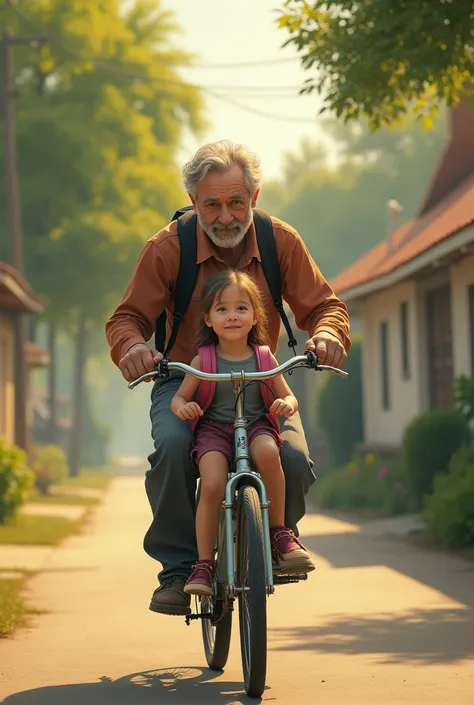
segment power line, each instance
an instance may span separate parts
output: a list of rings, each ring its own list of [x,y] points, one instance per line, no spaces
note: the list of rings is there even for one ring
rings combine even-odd
[[[292,63],[298,60],[298,57],[288,57],[286,58],[279,58],[256,61],[233,63],[211,64],[194,64],[192,68],[207,69],[225,69],[250,68],[262,66],[277,65]]]
[[[228,103],[240,109],[263,118],[270,119],[275,121],[291,123],[310,124],[314,125],[315,121],[308,118],[303,118],[288,116],[284,116],[271,113],[254,108],[241,103],[228,96],[220,95],[209,89],[205,91],[213,97]]]
[[[99,69],[122,77],[140,81],[154,85],[161,84],[184,88],[195,88],[222,101],[230,104],[237,108],[255,115],[276,121],[297,123],[314,124],[312,120],[303,118],[278,115],[257,109],[215,92],[219,90],[229,90],[233,91],[237,89],[266,91],[271,90],[299,90],[294,87],[244,86],[239,87],[231,86],[201,86],[190,83],[163,78],[155,78],[134,73],[92,57],[86,57],[64,45],[60,39],[49,31],[46,27],[18,9],[12,0],[6,0],[9,7],[24,21],[42,31],[50,43],[64,51],[79,61],[92,63]]]
[[[294,63],[298,61],[298,57],[285,57],[270,59],[258,60],[242,62],[216,63],[209,64],[203,63],[194,64],[188,68],[197,69],[203,69],[207,70],[212,69],[231,69],[252,68],[262,66],[268,66]],[[9,7],[20,17],[26,21],[39,27],[42,26],[30,16],[18,9],[12,0],[6,0]],[[63,47],[67,51],[71,51]]]
[[[200,85],[158,77],[152,78],[128,71],[109,63],[93,57],[88,57],[75,51],[69,47],[63,44],[60,38],[52,33],[42,24],[38,22],[33,18],[18,9],[12,0],[6,0],[9,7],[23,20],[36,28],[41,29],[51,44],[53,44],[78,60],[85,62],[89,62],[104,70],[127,78],[145,81],[146,82],[160,83],[180,86],[185,85],[203,90],[209,89],[216,90],[243,90],[274,91],[278,92],[295,91],[301,90],[299,86],[275,86],[243,85],[237,86],[223,85],[212,86]]]

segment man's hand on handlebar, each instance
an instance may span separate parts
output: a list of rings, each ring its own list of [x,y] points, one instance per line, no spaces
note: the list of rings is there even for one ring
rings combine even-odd
[[[337,368],[341,368],[347,359],[347,354],[340,340],[334,335],[325,331],[321,331],[310,339],[305,344],[305,349],[314,352],[318,358],[318,363],[332,366]]]
[[[155,370],[156,364],[160,362],[163,357],[161,353],[151,348],[147,344],[138,343],[131,347],[119,362],[119,367],[125,380],[130,382],[147,373]],[[151,378],[144,381],[148,382],[152,381]]]

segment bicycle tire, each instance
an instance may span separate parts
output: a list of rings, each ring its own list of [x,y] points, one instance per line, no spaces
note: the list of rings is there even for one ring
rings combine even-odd
[[[227,662],[229,653],[232,629],[232,612],[228,609],[215,624],[211,619],[202,619],[202,635],[205,654],[208,667],[213,670],[223,670]],[[218,582],[217,598],[222,603],[218,607],[226,609],[223,580],[227,573],[226,546],[225,521],[223,512],[221,519],[219,531],[216,575]],[[201,610],[213,612],[216,606],[212,600],[204,597],[201,601]]]
[[[237,512],[237,586],[248,587],[250,591],[238,593],[241,655],[246,694],[251,697],[260,697],[265,689],[267,660],[267,604],[265,560],[262,519],[259,494],[253,486],[244,485],[239,488]]]

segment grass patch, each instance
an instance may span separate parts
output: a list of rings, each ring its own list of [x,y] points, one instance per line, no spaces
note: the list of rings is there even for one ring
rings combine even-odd
[[[105,490],[107,489],[114,475],[111,468],[102,468],[98,469],[85,469],[76,477],[66,477],[61,483],[62,486],[70,488],[79,488]]]
[[[50,517],[22,515],[21,514],[16,517],[14,521],[8,524],[0,525],[0,544],[29,545],[56,545],[69,535],[80,531],[87,517],[87,514],[79,520],[75,521],[62,517]]]
[[[11,635],[16,628],[26,625],[29,620],[29,616],[36,611],[30,609],[22,598],[22,592],[28,575],[19,578],[5,579],[0,578],[0,638],[5,638]]]
[[[45,495],[35,492],[29,497],[28,502],[49,505],[70,505],[93,506],[101,503],[100,497],[91,497],[73,493],[69,494],[55,494],[53,490],[52,494]]]

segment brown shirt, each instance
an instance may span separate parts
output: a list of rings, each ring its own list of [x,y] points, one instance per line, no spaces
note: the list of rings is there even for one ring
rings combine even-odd
[[[180,252],[176,221],[173,221],[145,244],[121,301],[106,325],[106,335],[111,348],[111,358],[116,365],[133,345],[149,341],[153,335],[157,318],[165,308],[167,315],[167,340],[170,333],[173,313],[172,291],[177,278]],[[312,337],[318,332],[327,331],[338,337],[347,351],[350,347],[348,314],[345,304],[338,299],[313,260],[299,234],[290,225],[272,217],[277,251],[281,267],[283,298],[293,311],[297,327]],[[228,266],[218,255],[210,239],[198,224],[197,229],[197,261],[200,265],[196,286],[188,309],[180,328],[176,342],[169,356],[171,360],[189,363],[196,354],[194,343],[196,330],[200,317],[200,294],[205,281]],[[263,271],[253,223],[246,235],[246,245],[237,268],[253,276],[259,285],[268,317],[272,353],[277,351],[280,327],[280,317],[274,305]]]

